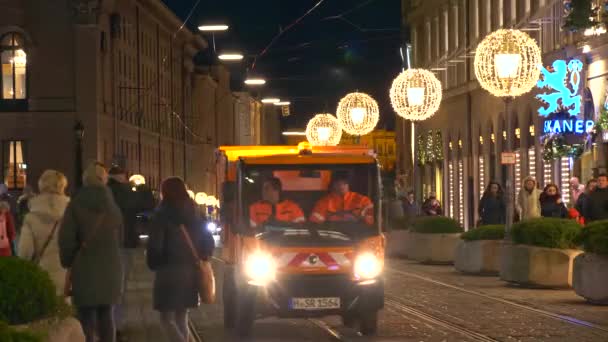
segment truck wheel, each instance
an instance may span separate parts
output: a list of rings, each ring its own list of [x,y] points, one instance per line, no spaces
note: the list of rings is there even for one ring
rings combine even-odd
[[[255,322],[255,311],[256,293],[255,289],[249,289],[245,287],[237,293],[237,310],[236,331],[239,337],[247,337],[251,336],[254,320]]]
[[[235,325],[237,310],[236,306],[237,304],[235,299],[236,297],[236,286],[234,276],[234,269],[227,266],[225,269],[223,283],[223,309],[224,329],[233,329]]]
[[[360,322],[360,328],[361,332],[364,336],[368,336],[375,335],[377,331],[378,319],[378,311],[372,311],[374,312],[361,313],[359,318]]]

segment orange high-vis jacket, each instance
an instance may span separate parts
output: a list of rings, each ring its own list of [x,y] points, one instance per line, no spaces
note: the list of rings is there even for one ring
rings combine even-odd
[[[280,222],[299,223],[305,221],[305,217],[303,212],[299,205],[289,200],[283,200],[276,204],[274,209],[274,219]],[[264,201],[258,201],[251,205],[249,209],[250,223],[251,228],[255,228],[271,219],[273,214],[273,206],[270,202]]]
[[[372,202],[369,197],[353,192],[348,192],[343,196],[333,193],[329,194],[318,201],[315,206],[310,217],[310,221],[316,223],[322,223],[328,221],[349,221],[348,215],[352,216],[356,218],[363,218],[364,222],[370,225],[374,223],[374,207]]]

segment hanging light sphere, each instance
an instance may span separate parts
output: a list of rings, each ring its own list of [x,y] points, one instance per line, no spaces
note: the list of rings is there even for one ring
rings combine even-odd
[[[419,121],[427,119],[434,115],[439,108],[442,98],[442,88],[441,83],[432,72],[424,69],[408,69],[397,76],[393,82],[390,91],[390,98],[392,106],[398,115],[408,120]]]
[[[362,136],[372,131],[378,122],[379,118],[379,111],[377,102],[373,98],[368,95],[363,93],[356,92],[354,93],[350,93],[340,100],[337,110],[337,117],[342,127],[348,134]]]
[[[204,192],[198,192],[200,193],[196,193],[195,198],[195,202],[199,205],[205,205],[207,197],[207,194]]]
[[[337,118],[330,114],[317,114],[308,122],[306,130],[306,136],[309,143],[313,146],[334,146],[339,144],[342,134],[342,128]]]
[[[540,76],[539,66],[542,62],[541,52],[535,40],[526,33],[518,30],[508,29],[500,29],[485,37],[476,50],[474,65],[475,74],[481,86],[495,96],[500,97],[512,97],[519,96],[528,92],[534,87]]]

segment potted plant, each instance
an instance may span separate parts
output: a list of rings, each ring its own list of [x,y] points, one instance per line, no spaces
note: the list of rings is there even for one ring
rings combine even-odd
[[[583,246],[585,252],[577,256],[574,260],[574,265],[573,286],[576,293],[591,303],[608,305],[608,220],[604,220],[591,223],[584,228],[579,235],[578,240]]]
[[[11,257],[0,258],[0,322],[0,340],[5,341],[52,342],[79,342],[85,340],[80,323],[72,317],[71,307],[61,298],[56,295],[56,289],[47,272],[40,269],[37,265],[22,259]],[[12,339],[2,339],[1,336],[8,336]]]
[[[535,287],[564,288],[572,286],[572,279],[573,259],[583,251],[577,249],[576,239],[581,227],[576,221],[568,219],[550,218],[535,218],[514,224],[511,233],[512,243],[505,243],[502,248],[500,274],[501,279],[511,283]]]
[[[407,257],[406,248],[407,243],[409,235],[409,229],[411,224],[411,220],[407,217],[399,217],[392,220],[390,225],[390,229],[387,233],[387,255],[395,257]]]
[[[450,218],[437,216],[421,217],[415,220],[409,234],[406,247],[406,252],[409,258],[420,262],[427,263],[449,264],[453,263],[455,250],[457,245],[460,240],[460,236],[463,231],[458,222]]]
[[[463,273],[496,275],[499,273],[500,249],[501,243],[504,238],[505,225],[488,225],[467,231],[461,235],[461,240],[457,247],[455,257],[455,268]]]

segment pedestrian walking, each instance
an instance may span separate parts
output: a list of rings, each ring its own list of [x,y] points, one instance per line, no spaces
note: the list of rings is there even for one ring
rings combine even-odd
[[[423,214],[429,216],[438,216],[442,215],[442,210],[441,205],[439,201],[436,196],[436,192],[430,192],[428,197],[423,204],[422,209]]]
[[[570,202],[570,206],[573,207],[575,206],[580,195],[584,193],[585,189],[585,186],[581,184],[580,183],[579,179],[576,177],[572,177],[569,181]]]
[[[12,217],[10,213],[10,206],[8,202],[4,201],[0,201],[0,257],[14,256],[14,242],[16,237],[16,233],[13,222]]]
[[[113,166],[109,171],[108,187],[110,188],[114,199],[121,212],[123,220],[123,231],[121,251],[121,260],[123,268],[123,276],[122,283],[123,293],[119,304],[114,307],[114,311],[117,331],[117,342],[126,341],[126,335],[124,331],[126,324],[126,303],[125,299],[127,291],[128,279],[132,268],[133,260],[139,240],[139,235],[136,229],[136,216],[138,212],[138,208],[137,198],[129,183],[126,172],[121,168],[117,166]]]
[[[533,177],[529,176],[524,179],[524,187],[520,191],[518,195],[516,205],[519,216],[522,221],[527,219],[541,217],[541,211],[540,200],[539,202],[541,191],[537,187],[537,182]]]
[[[36,196],[36,195],[33,189],[30,185],[26,185],[23,190],[22,195],[18,198],[17,203],[16,213],[17,213],[16,219],[17,225],[16,229],[17,231],[17,236],[19,236],[21,232],[21,228],[23,224],[25,217],[30,210],[30,200]]]
[[[420,207],[418,204],[415,199],[415,195],[413,191],[409,191],[406,197],[402,199],[403,203],[403,210],[404,216],[408,217],[410,221],[420,215]]]
[[[62,294],[65,284],[65,270],[61,265],[59,255],[58,232],[66,207],[71,199],[64,194],[67,186],[67,178],[60,172],[53,170],[45,170],[38,181],[39,195],[31,199],[29,212],[25,217],[18,245],[18,253],[20,257],[37,263],[42,269],[48,272],[57,289],[58,295]]]
[[[590,194],[597,188],[597,179],[593,178],[588,181],[585,188],[585,192],[580,195],[574,207],[582,218],[584,223],[588,220],[585,217],[589,203],[590,198]]]
[[[597,179],[597,187],[594,191],[590,192],[588,199],[587,204],[584,209],[584,215],[587,223],[592,221],[608,219],[608,174],[600,174]]]
[[[113,306],[119,303],[122,290],[122,269],[120,257],[120,249],[123,226],[122,215],[112,196],[110,189],[106,186],[108,175],[103,165],[96,163],[87,167],[83,176],[83,186],[68,205],[59,232],[60,259],[63,267],[69,269],[65,293],[71,295],[88,342],[96,341],[96,334],[100,342],[115,342],[115,328]]]
[[[555,184],[549,184],[545,186],[545,188],[540,196],[541,214],[542,217],[563,218],[567,218],[569,214],[568,210],[565,204],[563,203],[561,194],[557,185]]]
[[[173,342],[189,342],[188,321],[188,309],[197,307],[199,303],[199,279],[197,266],[198,262],[193,255],[188,243],[187,236],[191,239],[193,245],[201,258],[208,259],[212,254],[214,246],[213,237],[205,227],[205,222],[197,213],[196,205],[187,192],[185,184],[180,178],[174,177],[164,180],[161,186],[162,201],[150,221],[150,234],[147,249],[147,264],[155,273],[153,296],[153,306],[155,310],[159,311],[162,327],[169,340]]]
[[[479,204],[479,216],[481,219],[481,225],[505,224],[505,213],[506,207],[503,190],[500,184],[496,182],[490,182],[483,194]]]

